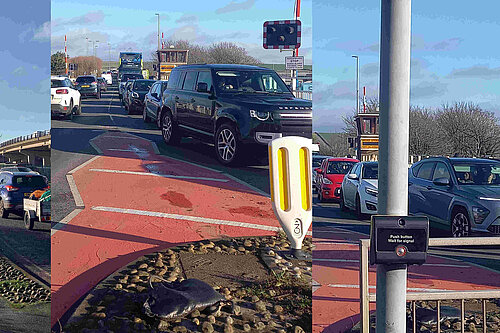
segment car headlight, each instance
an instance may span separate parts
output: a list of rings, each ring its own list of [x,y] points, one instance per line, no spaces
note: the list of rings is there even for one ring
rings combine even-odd
[[[269,119],[271,116],[270,117],[270,112],[262,111],[250,110],[250,117],[255,118],[256,118],[261,121],[265,121]]]
[[[323,183],[328,185],[333,184],[332,181],[331,182],[328,178],[324,177],[323,179]]]
[[[486,197],[479,197],[477,198],[481,200],[492,201],[500,201],[500,198]]]
[[[377,197],[378,193],[378,190],[373,188],[367,188],[369,187],[365,188],[365,192],[370,195]]]
[[[133,98],[139,98],[139,94],[137,92],[133,92],[132,95]]]
[[[472,209],[473,217],[476,224],[481,224],[488,215],[489,214],[489,210],[483,207],[479,207],[473,206]]]

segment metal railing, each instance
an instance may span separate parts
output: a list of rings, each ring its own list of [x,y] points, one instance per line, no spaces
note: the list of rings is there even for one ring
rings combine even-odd
[[[29,135],[24,136],[20,136],[0,143],[0,147],[3,147],[8,146],[17,143],[37,138],[41,138],[50,135],[50,130],[46,130],[42,131],[37,131]]]
[[[442,300],[461,300],[461,332],[465,333],[465,318],[464,301],[470,299],[481,299],[482,303],[483,319],[483,332],[487,333],[486,316],[486,299],[500,299],[500,289],[490,289],[488,290],[443,291],[407,292],[406,299],[411,302],[413,325],[413,332],[416,332],[417,319],[416,316],[416,301],[437,301],[437,333],[441,332],[440,319],[441,321],[440,306]],[[362,239],[359,241],[360,255],[360,266],[359,271],[360,281],[360,297],[361,333],[370,333],[370,317],[369,302],[376,302],[376,294],[369,293],[369,257],[370,239]],[[500,237],[472,237],[468,238],[429,238],[429,247],[449,246],[453,247],[460,246],[496,246],[500,245]]]
[[[312,91],[308,91],[294,90],[293,93],[296,98],[304,99],[313,101],[312,100]]]

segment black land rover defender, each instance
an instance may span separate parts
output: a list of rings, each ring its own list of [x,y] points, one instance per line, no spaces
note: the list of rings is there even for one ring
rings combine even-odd
[[[170,75],[167,87],[163,95],[163,107],[160,114],[162,135],[167,144],[177,143],[182,136],[191,136],[214,142],[216,155],[222,164],[234,164],[244,155],[247,144],[255,144],[263,146],[275,138],[292,135],[312,138],[312,102],[296,98],[274,70],[255,66],[239,65],[218,65],[185,65],[174,68]]]

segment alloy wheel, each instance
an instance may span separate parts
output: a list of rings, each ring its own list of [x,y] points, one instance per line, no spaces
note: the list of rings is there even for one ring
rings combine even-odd
[[[462,212],[458,212],[453,218],[451,225],[451,231],[452,237],[466,237],[469,235],[470,229],[469,222],[467,216]]]
[[[217,148],[219,156],[225,161],[231,161],[235,154],[236,148],[236,140],[232,131],[225,127],[219,134],[217,141]]]
[[[169,142],[171,138],[172,134],[172,121],[168,113],[166,113],[163,118],[162,125],[162,135],[165,141],[165,142]]]

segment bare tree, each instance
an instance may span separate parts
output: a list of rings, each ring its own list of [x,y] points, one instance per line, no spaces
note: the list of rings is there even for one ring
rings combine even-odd
[[[197,44],[193,44],[185,40],[179,40],[175,41],[166,41],[167,46],[173,45],[175,49],[185,49],[189,50],[188,60],[188,64],[219,63],[244,64],[258,64],[260,61],[248,55],[246,49],[230,42],[223,42],[215,43],[209,46],[202,46]],[[155,51],[150,56],[157,62],[157,55]]]
[[[78,65],[78,69],[75,74],[78,76],[79,75],[85,75],[85,74],[89,75],[93,73],[100,73],[102,69],[102,61],[100,58],[91,56],[80,56],[71,59],[71,63],[77,64]]]
[[[446,154],[449,150],[443,129],[441,127],[436,120],[437,114],[428,108],[426,108],[415,106],[410,106],[409,121],[409,154],[414,156],[437,155]]]
[[[451,105],[447,104],[443,105],[442,109],[438,111],[437,121],[446,134],[447,139],[451,148],[451,153],[463,156],[471,156],[475,157],[486,156],[494,156],[500,154],[500,127],[498,120],[492,112],[485,111],[476,104],[464,102],[456,102]]]

